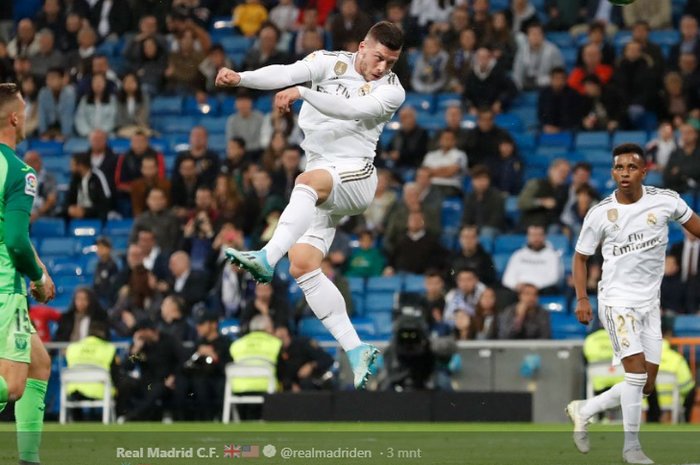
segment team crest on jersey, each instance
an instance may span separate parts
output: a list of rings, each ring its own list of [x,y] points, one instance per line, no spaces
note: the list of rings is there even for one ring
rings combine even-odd
[[[622,347],[626,349],[630,347],[630,344],[627,338],[622,338],[621,343]]]
[[[23,335],[15,335],[15,341],[14,339],[16,349],[21,351],[26,350],[28,346],[28,342],[26,337]]]
[[[25,177],[25,194],[32,196],[36,196],[38,184],[37,178],[34,173],[28,173]]]
[[[371,91],[371,85],[368,83],[359,88],[358,92],[360,96],[364,96],[368,95]]]
[[[607,211],[607,216],[609,221],[613,223],[615,223],[618,219],[619,215],[618,214],[618,210],[616,209],[611,209]]]
[[[648,213],[647,218],[647,223],[649,226],[653,226],[657,225],[657,219],[654,214],[655,213]]]
[[[337,61],[334,67],[334,72],[339,76],[343,75],[347,70],[348,65],[341,61]]]
[[[315,59],[318,53],[314,52],[308,55],[304,58],[304,61],[311,61]]]

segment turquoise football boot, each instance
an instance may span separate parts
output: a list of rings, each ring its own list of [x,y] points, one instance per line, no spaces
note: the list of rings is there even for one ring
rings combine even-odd
[[[274,273],[274,268],[267,262],[267,254],[265,250],[255,251],[240,251],[228,247],[225,251],[225,256],[230,262],[251,273],[254,279],[259,283],[269,284],[272,281]]]
[[[347,354],[354,377],[354,385],[357,390],[361,390],[365,389],[369,376],[371,375],[373,366],[380,351],[375,347],[369,344],[363,344],[358,347],[347,352]]]

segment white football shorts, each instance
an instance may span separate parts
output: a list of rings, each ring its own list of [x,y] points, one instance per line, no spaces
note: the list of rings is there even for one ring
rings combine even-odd
[[[371,203],[375,195],[377,184],[377,177],[375,167],[370,159],[350,159],[346,160],[324,163],[316,163],[306,168],[306,172],[318,169],[323,169],[329,172],[333,178],[333,187],[329,197],[323,204],[317,206],[314,218],[311,225],[297,243],[309,244],[322,251],[325,257],[328,252],[335,235],[336,227],[343,217],[357,215],[363,213]]]
[[[613,306],[608,306],[603,302],[599,302],[599,317],[610,338],[614,352],[613,365],[617,365],[626,357],[640,353],[644,354],[646,361],[657,365],[661,362],[662,340],[661,319],[660,305],[658,301],[656,303],[636,308]]]

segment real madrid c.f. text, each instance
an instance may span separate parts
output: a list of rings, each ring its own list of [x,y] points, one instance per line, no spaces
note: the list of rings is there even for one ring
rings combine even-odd
[[[132,449],[116,447],[116,458],[192,458],[196,457],[201,458],[214,458],[219,456],[216,447],[168,448],[144,448],[144,447]]]

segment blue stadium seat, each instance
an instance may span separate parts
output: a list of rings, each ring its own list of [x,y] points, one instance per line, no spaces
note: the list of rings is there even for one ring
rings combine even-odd
[[[547,241],[551,243],[554,249],[559,251],[566,252],[570,251],[571,245],[569,239],[565,235],[561,234],[553,234],[547,236]]]
[[[316,338],[320,336],[324,336],[329,333],[321,321],[315,317],[309,317],[307,318],[303,318],[299,323],[299,333],[304,336]]]
[[[494,251],[495,254],[511,254],[522,247],[526,244],[526,236],[522,234],[505,234],[497,237],[495,242]]]
[[[86,219],[80,219],[78,220],[71,220],[68,229],[69,235],[74,236],[95,236],[100,234],[102,230],[102,220]]]
[[[435,112],[438,113],[444,114],[444,112],[448,107],[458,105],[456,106],[461,106],[462,102],[462,98],[461,94],[457,93],[438,93],[436,100]]]
[[[62,156],[64,151],[62,142],[54,141],[43,141],[39,139],[29,139],[29,150],[37,151],[43,157],[58,157]]]
[[[651,31],[649,35],[649,40],[661,46],[672,46],[678,44],[680,41],[680,35],[678,30],[659,30]]]
[[[64,237],[66,232],[65,222],[63,219],[55,218],[39,218],[32,224],[30,232],[32,236],[41,238],[48,237]]]
[[[512,107],[524,107],[529,108],[537,106],[539,97],[539,92],[523,92],[519,93],[512,103]]]
[[[644,131],[617,131],[613,136],[612,144],[615,146],[622,143],[632,143],[637,144],[644,147],[648,140],[648,134]]]
[[[111,237],[116,236],[128,236],[131,232],[132,227],[133,229],[133,219],[121,219],[117,220],[108,220],[105,226],[104,231],[105,234]]]
[[[211,117],[200,118],[199,124],[205,128],[209,132],[210,136],[216,134],[225,134],[227,119],[228,121],[228,116],[224,116],[218,117],[213,116]]]
[[[354,316],[364,316],[366,312],[365,305],[365,295],[364,291],[362,292],[351,292],[351,297],[354,309]]]
[[[157,120],[157,128],[164,133],[177,133],[188,134],[196,124],[196,118],[189,116],[167,116]]]
[[[219,154],[220,158],[224,158],[226,152],[227,146],[227,142],[225,134],[211,134],[208,139],[209,149]]]
[[[520,115],[512,113],[502,113],[495,116],[495,122],[498,126],[507,130],[512,133],[518,133],[524,131],[524,125]]]
[[[458,232],[461,224],[463,213],[463,202],[459,199],[448,199],[443,201],[442,206],[441,219],[443,230],[453,233]]]
[[[373,336],[377,333],[377,329],[373,320],[369,318],[361,317],[355,317],[351,319],[353,327],[359,332],[361,332],[367,335]]]
[[[377,331],[377,335],[386,337],[391,335],[393,330],[393,319],[391,313],[373,313],[367,316],[374,322]]]
[[[380,147],[385,148],[383,149],[388,149],[390,145],[396,131],[389,129],[385,126],[385,127],[380,135],[379,143]]]
[[[597,131],[595,132],[581,132],[576,135],[575,142],[575,148],[578,150],[587,150],[591,149],[602,150],[608,150],[610,147],[610,133],[603,131]]]
[[[521,212],[520,211],[517,204],[518,202],[518,196],[510,196],[505,199],[505,209],[506,215],[512,226],[513,225],[517,225],[520,217]]]
[[[390,313],[394,307],[395,297],[393,293],[383,292],[368,292],[365,296],[365,314],[386,312]]]
[[[452,251],[456,250],[457,246],[457,233],[455,229],[450,229],[446,231],[444,229],[441,235],[440,241],[444,249],[448,251]]]
[[[275,267],[274,273],[282,280],[285,281],[290,281],[291,277],[289,273],[290,266],[290,262],[287,256],[283,256],[280,260]]]
[[[69,262],[54,264],[51,269],[51,273],[52,277],[56,278],[61,277],[71,277],[85,275],[85,271],[79,263],[74,261]]]
[[[66,174],[68,174],[70,166],[70,156],[58,156],[54,157],[49,157],[43,158],[42,163],[42,167],[48,172],[50,172],[56,176]],[[57,182],[59,182],[58,177],[57,178]]]
[[[587,332],[587,327],[579,323],[574,315],[570,314],[551,312],[550,315],[550,321],[552,332],[552,339],[558,340],[573,339],[585,339]]]
[[[130,149],[130,139],[124,138],[115,138],[108,140],[108,146],[112,148],[116,154],[120,154],[125,152]]]
[[[585,160],[586,161],[594,166],[594,168],[607,168],[609,169],[612,165],[612,159],[611,152],[606,150],[587,150],[582,152]]]
[[[95,274],[97,266],[99,262],[99,257],[96,255],[88,255],[83,257],[83,260],[81,260],[81,267],[85,270],[85,274],[91,276]]]
[[[232,339],[237,337],[240,332],[240,324],[238,319],[231,318],[225,319],[220,322],[219,323],[218,327],[221,334],[228,337]]]
[[[536,142],[536,138],[535,134],[529,133],[517,133],[512,135],[515,143],[517,147],[520,151],[525,151],[529,152],[535,149],[537,145]]]
[[[696,208],[696,195],[693,193],[684,193],[686,194],[681,194],[681,198],[686,202],[691,209],[695,210]]]
[[[236,66],[239,68],[243,65],[243,62],[246,56],[246,53],[229,53],[228,56],[234,64]]]
[[[490,254],[493,254],[493,252],[495,240],[493,237],[487,236],[479,236],[479,241],[480,245]]]
[[[192,116],[198,116],[203,115],[215,117],[219,115],[219,103],[216,97],[208,97],[206,102],[202,104],[197,101],[196,97],[192,96],[185,97],[184,106],[184,114]]]
[[[540,147],[555,147],[565,149],[567,150],[571,147],[573,140],[571,133],[563,132],[562,133],[550,134],[541,134],[538,143]]]
[[[568,307],[565,295],[560,295],[558,296],[540,296],[539,301],[540,305],[550,312],[568,313]]]
[[[674,335],[677,337],[700,337],[700,316],[692,315],[676,315],[674,323]]]
[[[426,293],[424,284],[425,280],[425,276],[413,274],[409,274],[404,277],[404,284],[403,288],[404,292],[417,293]]]
[[[522,157],[526,163],[525,169],[541,169],[546,172],[550,164],[555,157],[556,156],[561,156],[566,153],[561,151],[560,149],[544,148],[538,148],[536,152],[532,153],[527,152],[522,154]]]
[[[565,66],[569,71],[573,69],[577,60],[578,55],[578,51],[576,47],[561,47],[561,51]]]
[[[241,53],[245,53],[252,47],[253,43],[253,39],[248,38],[243,36],[229,35],[221,38],[220,43],[225,50],[226,54]]]
[[[155,98],[151,101],[150,112],[152,116],[168,115],[170,116],[181,115],[183,108],[183,100],[181,96],[164,97],[160,96]]]
[[[657,187],[663,187],[664,185],[663,178],[663,174],[657,171],[651,171],[651,170],[647,172],[647,178],[646,176],[645,184]]]
[[[63,150],[64,154],[72,154],[82,152],[86,152],[90,146],[89,141],[85,138],[77,138],[73,138],[67,139],[63,146]]]
[[[495,253],[492,257],[494,266],[498,274],[499,280],[502,276],[505,270],[511,255],[511,253]]]
[[[435,109],[435,97],[431,94],[424,94],[409,92],[406,96],[404,103],[405,106],[410,106],[414,108],[419,112],[425,112],[432,113]]]
[[[168,151],[169,147],[168,141],[163,138],[149,138],[149,145],[157,152],[164,154]]]
[[[435,114],[423,112],[418,112],[416,119],[418,125],[429,131],[436,131],[444,128],[446,125],[443,114]]]
[[[347,277],[348,282],[351,293],[364,293],[365,287],[365,279],[360,277]]]
[[[613,44],[616,48],[623,47],[632,40],[632,36],[630,31],[619,31],[612,40]]]
[[[236,112],[235,104],[235,100],[236,100],[234,96],[221,96],[220,99],[220,112],[221,116],[229,116]]]
[[[41,256],[47,255],[60,256],[67,256],[76,255],[77,251],[76,242],[74,238],[65,237],[61,238],[45,238],[42,240],[39,252]]]
[[[298,285],[293,279],[289,284],[288,293],[288,297],[290,304],[294,305],[300,300],[303,295],[303,292]]]
[[[367,292],[379,292],[390,293],[399,292],[401,289],[401,278],[397,276],[391,277],[375,277],[367,279],[366,288]]]
[[[517,107],[509,109],[509,115],[517,115],[520,119],[526,131],[534,131],[538,130],[539,126],[539,120],[536,107]]]
[[[273,96],[269,95],[265,95],[258,97],[254,103],[254,109],[255,109],[265,114],[271,112],[273,108]]]
[[[567,47],[574,47],[574,42],[573,38],[569,32],[551,32],[546,34],[546,39],[554,44],[561,49]]]
[[[67,310],[71,303],[73,298],[73,294],[75,287],[57,287],[57,293],[55,299],[50,302],[49,306],[63,312]]]

